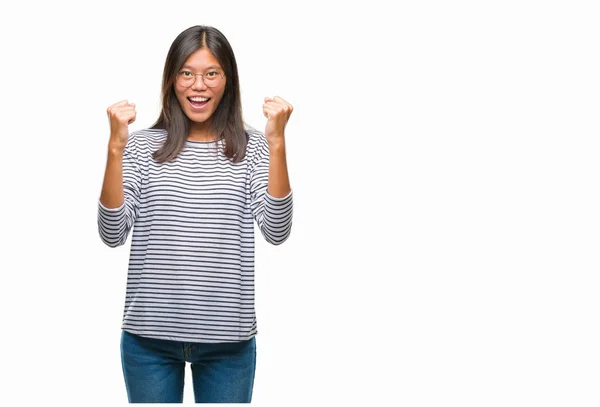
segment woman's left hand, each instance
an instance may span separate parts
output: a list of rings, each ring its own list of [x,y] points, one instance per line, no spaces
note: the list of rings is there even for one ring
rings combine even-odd
[[[286,125],[293,110],[293,106],[280,97],[276,96],[272,99],[265,96],[263,107],[263,114],[268,120],[266,125],[265,134],[267,140],[270,146],[279,144],[284,141],[284,130]]]

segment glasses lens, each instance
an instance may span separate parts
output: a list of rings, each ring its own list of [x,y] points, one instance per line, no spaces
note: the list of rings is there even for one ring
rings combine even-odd
[[[179,85],[183,87],[188,87],[192,85],[194,81],[195,77],[194,75],[188,72],[182,72],[178,74],[177,79]]]
[[[219,85],[221,81],[222,76],[220,74],[210,73],[208,75],[204,77],[204,81],[207,86],[210,87],[215,87]]]

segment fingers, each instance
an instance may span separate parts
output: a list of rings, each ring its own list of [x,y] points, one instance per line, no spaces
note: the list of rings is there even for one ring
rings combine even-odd
[[[131,106],[135,106],[135,104],[133,103],[129,103],[128,100],[122,100],[108,107],[110,108],[108,109],[113,108],[124,107]]]
[[[263,114],[268,120],[270,117],[271,116],[276,116],[279,112],[278,110],[271,107],[265,106],[263,106]]]
[[[266,102],[263,106],[263,113],[265,117],[269,118],[273,116],[277,117],[278,116],[284,117],[286,121],[290,117],[292,110],[291,105],[284,105],[274,102]]]
[[[107,114],[111,122],[119,123],[123,124],[128,125],[134,122],[136,118],[136,112],[134,103],[129,103],[128,100],[122,100],[112,105],[107,108]]]
[[[128,125],[134,122],[135,122],[136,118],[136,114],[135,111],[133,115],[129,120],[127,124],[128,124]]]
[[[289,112],[293,111],[293,106],[282,98],[278,96],[273,97],[275,98],[265,97],[264,99],[265,103],[263,106],[269,105],[274,106],[279,106],[284,107],[284,111],[289,111]]]
[[[112,121],[116,120],[117,121],[123,123],[129,123],[133,121],[131,120],[135,120],[136,115],[136,111],[134,110],[124,110],[122,111],[117,111],[109,113],[109,120]]]
[[[124,113],[118,114],[113,118],[116,120],[120,123],[123,124],[130,124],[134,122],[136,117],[136,112],[131,112],[133,113]]]
[[[131,111],[135,110],[135,106],[137,106],[133,103],[130,103],[126,100],[123,101],[119,102],[112,105],[107,108],[107,112],[110,117],[111,113],[113,113],[123,111]]]
[[[110,128],[110,140],[111,145],[124,149],[127,144],[129,132],[128,127],[131,124],[136,121],[136,111],[134,103],[129,103],[128,100],[122,100],[108,107],[107,112]]]
[[[123,106],[127,106],[131,104],[128,103],[128,100],[122,100],[108,107],[110,108],[107,109],[121,107]]]
[[[289,103],[282,98],[278,96],[276,96],[272,99],[276,102],[292,106]]]

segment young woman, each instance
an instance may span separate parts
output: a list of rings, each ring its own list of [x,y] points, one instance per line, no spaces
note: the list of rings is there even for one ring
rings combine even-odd
[[[98,208],[98,227],[101,240],[110,247],[123,246],[133,226],[121,342],[122,365],[129,402],[182,402],[186,361],[191,363],[195,402],[251,402],[255,369],[257,328],[254,304],[254,220],[268,243],[279,245],[288,238],[292,225],[293,203],[286,162],[284,129],[293,107],[280,97],[265,98],[263,108],[267,123],[264,133],[244,125],[242,114],[236,59],[229,43],[219,30],[206,26],[194,26],[182,32],[172,43],[166,59],[162,81],[162,110],[158,119],[150,128],[129,133],[127,128],[136,118],[135,104],[120,101],[107,109],[110,125],[107,165]]]

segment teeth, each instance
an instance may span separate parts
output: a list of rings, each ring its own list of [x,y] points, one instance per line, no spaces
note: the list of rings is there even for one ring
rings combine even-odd
[[[191,101],[198,102],[204,102],[209,100],[209,98],[195,97],[191,97],[189,98]]]

